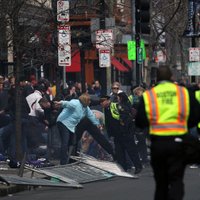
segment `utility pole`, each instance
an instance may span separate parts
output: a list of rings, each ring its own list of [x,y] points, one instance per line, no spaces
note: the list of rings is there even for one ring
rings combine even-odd
[[[80,55],[81,69],[81,79],[82,93],[85,93],[86,92],[85,77],[85,54],[84,45],[81,41],[77,44],[79,45]]]
[[[192,47],[196,47],[196,41],[195,36],[192,36],[191,39],[191,43]],[[195,82],[195,76],[191,76],[191,81],[192,83]]]
[[[191,43],[192,47],[196,47],[196,41],[195,36],[196,38],[195,34],[191,36]],[[192,21],[194,28],[194,33],[196,30],[195,25],[196,25],[195,12],[192,19]],[[195,76],[191,76],[191,82],[195,82]]]
[[[60,95],[61,91],[60,86],[60,82],[61,78],[60,73],[60,67],[58,65],[58,56],[56,56],[56,62],[54,63],[56,74],[56,95]],[[57,26],[54,26],[53,33],[53,40],[52,44],[54,48],[53,49],[55,53],[55,55],[58,55],[58,49],[57,51],[58,43],[57,39],[58,39],[57,35],[58,33]],[[51,1],[52,5],[53,19],[53,24],[57,25],[57,0],[53,0]]]
[[[107,69],[103,67],[104,68],[100,68],[101,83],[102,89],[102,94],[107,94]],[[105,16],[106,18],[105,13],[105,2],[106,1],[102,0],[100,2],[100,10],[102,13],[101,12],[100,23],[100,29],[105,29]]]

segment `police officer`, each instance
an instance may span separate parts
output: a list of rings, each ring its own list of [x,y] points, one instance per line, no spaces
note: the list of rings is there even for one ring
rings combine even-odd
[[[157,85],[151,89],[144,92],[138,109],[139,111],[136,116],[136,125],[142,128],[148,127],[151,141],[151,164],[153,169],[156,186],[155,195],[154,200],[179,200],[183,199],[184,193],[184,189],[183,178],[186,165],[183,145],[183,141],[188,137],[188,129],[196,125],[199,119],[199,105],[195,98],[194,93],[190,93],[185,87],[179,86],[171,81],[172,75],[170,68],[167,66],[160,66],[157,72]]]
[[[101,98],[101,104],[104,109],[105,119],[105,125],[109,136],[112,136],[114,139],[115,152],[116,156],[116,160],[123,168],[126,172],[128,169],[128,165],[127,161],[126,154],[127,153],[135,167],[135,172],[133,173],[137,174],[140,173],[142,169],[142,165],[140,160],[135,141],[134,135],[130,126],[132,118],[127,117],[128,114],[130,114],[130,110],[131,104],[129,107],[129,101],[127,95],[123,92],[122,92],[118,94],[118,98],[121,99],[125,96],[125,101],[128,105],[125,105],[119,102],[120,103],[111,102],[109,98],[110,97],[107,97]]]

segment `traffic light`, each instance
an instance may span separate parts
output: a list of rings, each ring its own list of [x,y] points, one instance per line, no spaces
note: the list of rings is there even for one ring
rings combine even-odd
[[[140,32],[143,34],[150,34],[150,0],[138,0],[140,1],[139,5],[140,13]]]

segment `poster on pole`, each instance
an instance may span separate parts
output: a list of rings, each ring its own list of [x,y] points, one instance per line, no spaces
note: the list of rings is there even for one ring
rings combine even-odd
[[[60,22],[68,22],[69,20],[69,1],[67,0],[57,0],[57,21]]]
[[[101,68],[106,67],[110,67],[111,65],[111,53],[110,49],[99,49],[99,67],[103,67]]]

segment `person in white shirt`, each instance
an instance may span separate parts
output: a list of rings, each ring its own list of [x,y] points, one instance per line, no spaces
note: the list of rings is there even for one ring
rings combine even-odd
[[[39,103],[40,99],[42,99],[42,92],[38,90],[35,90],[34,93],[31,94],[26,97],[26,100],[29,106],[30,112],[29,111],[29,116],[37,117],[36,112],[39,112],[44,113],[44,111],[41,107]]]
[[[44,119],[44,110],[41,106],[40,104],[40,100],[42,99],[44,94],[48,88],[48,84],[45,83],[44,80],[40,80],[37,85],[34,92],[26,97],[26,100],[29,106],[30,111],[29,114],[27,122],[24,126],[25,131],[26,129],[27,143],[27,149],[30,151],[36,148],[45,142],[43,137],[42,134],[46,132],[46,125]]]

